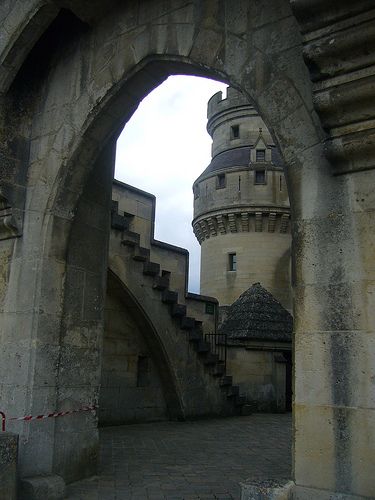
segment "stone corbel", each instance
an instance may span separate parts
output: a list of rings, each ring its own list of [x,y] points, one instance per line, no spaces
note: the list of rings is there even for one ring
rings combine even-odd
[[[328,1],[316,0],[292,0],[291,5],[300,27],[302,35],[304,59],[310,72],[313,91],[313,102],[323,128],[328,134],[325,146],[325,153],[332,166],[332,174],[337,175],[348,174],[375,168],[374,156],[375,150],[375,17],[374,1],[369,0],[359,0],[355,2],[335,0]]]
[[[262,212],[256,212],[255,215],[255,232],[262,232],[263,230],[263,225]]]
[[[20,235],[20,230],[15,219],[12,214],[7,214],[9,215],[1,215],[0,218],[0,240],[16,237]]]
[[[289,224],[289,213],[283,213],[281,217],[280,232],[281,233],[287,233]]]
[[[340,174],[373,169],[375,168],[375,122],[372,129],[353,131],[350,133],[335,137],[326,142],[325,151],[328,158],[333,166],[333,174]]]

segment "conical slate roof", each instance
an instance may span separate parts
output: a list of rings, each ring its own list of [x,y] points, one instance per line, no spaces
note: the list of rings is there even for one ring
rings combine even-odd
[[[252,164],[251,159],[251,146],[243,146],[241,147],[233,148],[223,151],[212,158],[211,162],[208,166],[198,178],[203,177],[218,170],[242,167],[251,168]],[[271,147],[271,163],[264,163],[267,167],[268,170],[283,168],[284,164],[279,151],[276,147]]]
[[[244,339],[251,340],[262,340],[288,342],[292,341],[293,319],[290,313],[264,288],[259,283],[255,283],[236,300],[230,307],[226,318],[219,329],[219,333],[227,334],[228,341]]]

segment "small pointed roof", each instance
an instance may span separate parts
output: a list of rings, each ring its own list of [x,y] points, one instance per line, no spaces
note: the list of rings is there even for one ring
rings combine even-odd
[[[219,329],[219,333],[227,334],[229,340],[237,340],[241,339],[252,340],[262,340],[288,342],[292,341],[293,319],[290,313],[274,298],[272,294],[262,287],[260,283],[255,283],[236,300],[230,307],[226,318]]]
[[[263,148],[268,148],[268,146],[263,136],[262,129],[260,126],[258,137],[254,145],[254,148],[259,149],[260,147]]]

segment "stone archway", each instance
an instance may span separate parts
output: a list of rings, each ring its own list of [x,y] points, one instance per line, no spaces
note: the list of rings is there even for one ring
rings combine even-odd
[[[105,218],[93,221],[87,213],[87,231],[95,229],[102,244],[92,247],[91,259],[78,270],[91,282],[86,291],[95,297],[93,308],[85,310],[85,297],[78,297],[79,314],[66,329],[66,319],[72,313],[66,298],[77,288],[65,278],[77,268],[77,262],[68,262],[67,255],[75,240],[71,237],[76,207],[95,167],[102,164],[100,181],[92,180],[93,193],[102,192],[101,199],[90,199],[90,209],[104,214],[110,188],[113,141],[124,122],[129,118],[143,96],[171,73],[205,74],[224,80],[241,89],[255,103],[279,145],[287,165],[287,175],[293,218],[294,256],[295,331],[294,474],[301,496],[312,488],[317,499],[323,490],[367,496],[372,488],[369,471],[363,464],[371,454],[370,445],[358,430],[370,426],[370,383],[363,380],[358,358],[369,366],[371,315],[373,280],[371,273],[371,238],[363,234],[374,205],[369,200],[366,217],[359,217],[357,204],[369,199],[368,180],[372,172],[354,177],[335,176],[323,152],[326,136],[314,111],[310,78],[302,58],[302,43],[298,25],[286,0],[261,1],[255,8],[246,1],[235,7],[214,1],[171,4],[160,1],[122,5],[115,3],[107,10],[92,6],[92,16],[84,17],[83,2],[66,2],[77,18],[82,17],[72,34],[63,22],[57,46],[43,47],[43,36],[33,55],[48,53],[48,65],[28,83],[24,64],[11,84],[17,67],[5,68],[2,124],[8,171],[1,201],[17,220],[13,231],[3,243],[2,327],[5,358],[9,366],[22,353],[18,370],[3,364],[4,403],[12,414],[41,413],[48,408],[61,409],[65,403],[87,403],[95,397],[96,380],[75,376],[64,386],[63,356],[84,364],[87,352],[81,344],[88,321],[96,344],[102,330],[102,307],[100,297],[104,288],[106,264],[103,250],[106,244]],[[72,480],[64,466],[68,461],[81,476],[94,472],[97,444],[95,421],[89,415],[71,420],[69,434],[55,421],[36,428],[14,424],[14,430],[21,433],[21,475],[59,472]],[[29,18],[22,9],[14,22],[14,41],[24,32],[26,41],[32,30],[24,30]],[[28,1],[26,10],[39,11],[45,2]],[[74,449],[63,445],[74,436]],[[8,18],[16,13],[10,8],[3,13]],[[36,454],[44,458],[37,463],[32,459]],[[38,27],[48,23],[42,15]],[[352,387],[361,379],[359,392]]]

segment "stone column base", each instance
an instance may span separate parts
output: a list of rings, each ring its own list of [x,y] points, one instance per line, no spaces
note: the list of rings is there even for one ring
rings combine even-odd
[[[297,500],[370,500],[371,498],[375,498],[374,496],[366,496],[357,495],[349,493],[340,493],[332,491],[318,489],[300,486],[296,485],[294,491],[294,499]]]
[[[293,496],[294,482],[288,479],[249,479],[248,481],[240,483],[241,489],[241,500],[292,500]]]
[[[62,477],[55,475],[44,475],[40,476],[35,476],[22,478],[20,481],[20,493],[19,500],[61,500],[65,498],[65,483]]]

